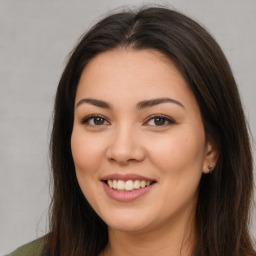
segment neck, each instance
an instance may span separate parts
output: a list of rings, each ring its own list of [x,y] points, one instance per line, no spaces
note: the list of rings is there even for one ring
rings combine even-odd
[[[165,256],[169,255],[176,256],[187,256],[192,255],[192,251],[194,243],[195,233],[194,224],[191,220],[181,223],[177,222],[172,224],[171,227],[165,222],[161,229],[153,229],[149,231],[127,232],[119,231],[109,228],[109,243],[107,247],[102,256],[139,256],[152,255]]]

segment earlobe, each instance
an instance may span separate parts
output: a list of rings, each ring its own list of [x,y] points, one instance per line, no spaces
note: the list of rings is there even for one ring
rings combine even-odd
[[[208,139],[207,144],[206,142],[205,152],[205,156],[203,168],[202,172],[206,174],[211,173],[213,172],[218,160],[219,156],[219,152],[218,148],[216,144],[212,139]]]
[[[207,173],[212,173],[214,169],[214,166],[210,164],[208,167],[209,172]]]

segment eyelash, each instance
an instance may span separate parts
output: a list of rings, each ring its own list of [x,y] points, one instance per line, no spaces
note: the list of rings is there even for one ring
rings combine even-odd
[[[169,117],[161,114],[156,114],[151,116],[150,116],[143,125],[146,123],[147,123],[151,120],[155,120],[154,119],[156,120],[158,118],[164,120],[165,124],[164,122],[164,125],[160,125],[162,127],[166,127],[164,126],[170,125],[175,123],[175,121]],[[156,127],[159,125],[151,125],[152,126],[156,126]]]
[[[89,124],[89,121],[94,119],[95,120],[97,118],[101,118],[103,120],[105,121],[103,122],[107,121],[108,123],[109,125],[109,123],[105,117],[101,115],[90,115],[86,117],[81,120],[81,124],[84,124],[92,126],[99,126],[101,125]]]
[[[110,124],[108,120],[104,116],[100,115],[91,115],[86,117],[81,120],[81,124],[84,124],[90,126],[99,126],[106,125],[105,123],[106,121],[108,126]],[[162,121],[164,121],[164,124],[162,125],[149,125],[151,126],[162,127],[166,127],[164,126],[170,125],[175,123],[175,121],[169,117],[161,114],[157,114],[150,116],[143,124],[143,126],[147,124],[150,121],[158,118]],[[100,118],[104,123],[102,124],[96,125],[98,124],[90,124],[89,122],[92,120],[96,121],[95,120],[96,118]]]

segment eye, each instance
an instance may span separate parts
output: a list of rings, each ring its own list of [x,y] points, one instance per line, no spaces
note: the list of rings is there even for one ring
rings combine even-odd
[[[91,115],[87,117],[83,119],[82,119],[81,123],[84,124],[92,126],[98,126],[107,125],[111,124],[106,120],[106,118],[100,115]]]
[[[151,116],[144,124],[144,125],[157,126],[165,126],[176,123],[170,118],[164,115],[153,115],[155,116]]]

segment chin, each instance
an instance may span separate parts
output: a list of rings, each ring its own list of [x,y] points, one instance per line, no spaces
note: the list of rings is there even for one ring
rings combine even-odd
[[[118,223],[112,224],[111,222],[109,226],[108,224],[108,228],[111,229],[116,230],[120,232],[140,232],[144,230],[145,228],[146,227],[140,224],[135,223],[131,223],[127,222],[128,223]]]
[[[124,214],[120,215],[116,214],[117,215],[112,215],[109,217],[105,218],[105,222],[110,229],[117,230],[121,232],[138,232],[148,228],[150,225],[150,221],[145,215],[144,217],[140,214],[139,216],[137,212],[137,214],[130,214],[132,215]],[[137,217],[140,216],[139,218]],[[147,220],[146,222],[144,221]]]

